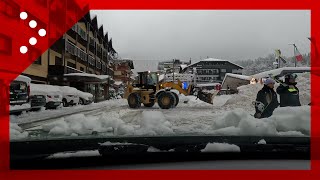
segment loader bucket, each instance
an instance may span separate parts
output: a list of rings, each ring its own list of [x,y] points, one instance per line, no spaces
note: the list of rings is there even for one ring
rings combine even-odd
[[[217,94],[219,91],[212,91],[214,92],[210,91],[199,91],[198,93],[198,97],[200,100],[210,104],[213,104],[213,99]]]

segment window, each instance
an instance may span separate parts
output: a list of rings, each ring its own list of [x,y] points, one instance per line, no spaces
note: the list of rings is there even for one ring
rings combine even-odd
[[[55,59],[55,65],[63,65],[63,63],[62,58],[60,58],[56,56]]]
[[[221,69],[221,72],[225,73],[226,71],[226,69]]]
[[[67,66],[74,68],[76,68],[76,65],[74,63],[68,62],[67,61]]]
[[[40,56],[32,63],[35,64],[41,65],[42,61],[41,63],[42,57]]]
[[[84,73],[84,68],[82,67],[80,67],[80,71],[83,71]]]

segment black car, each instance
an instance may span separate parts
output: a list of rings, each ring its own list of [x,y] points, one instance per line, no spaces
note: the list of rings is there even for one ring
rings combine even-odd
[[[43,95],[32,95],[31,97],[30,95],[31,103],[31,110],[36,111],[42,110],[40,109],[46,105],[46,97]]]

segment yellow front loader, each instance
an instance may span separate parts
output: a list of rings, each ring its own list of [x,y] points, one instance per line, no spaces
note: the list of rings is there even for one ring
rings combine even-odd
[[[158,73],[154,72],[146,72],[139,72],[137,81],[134,83],[129,85],[126,89],[124,97],[128,100],[128,104],[130,108],[140,108],[142,103],[146,107],[153,107],[154,103],[158,103],[159,107],[163,109],[167,109],[176,107],[179,102],[179,97],[176,93],[170,90],[177,90],[180,94],[184,94],[186,96],[191,95],[194,91],[194,86],[190,84],[186,90],[182,88],[182,83],[179,79],[177,83],[172,82],[168,82],[158,83]],[[198,98],[203,101],[208,103],[212,103],[212,99],[215,94],[206,93],[202,93]]]

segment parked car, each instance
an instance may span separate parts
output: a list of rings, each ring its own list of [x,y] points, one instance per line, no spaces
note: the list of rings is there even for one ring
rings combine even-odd
[[[21,114],[23,111],[27,111],[30,110],[31,107],[30,102],[30,85],[31,79],[28,77],[21,75],[19,75],[16,79],[11,82],[10,87],[10,114],[14,114],[17,115]]]
[[[31,110],[33,111],[37,111],[41,110],[41,108],[46,106],[46,96],[42,95],[32,95],[32,92],[30,97],[31,105]]]
[[[80,102],[79,101],[78,90],[75,88],[67,86],[63,86],[59,87],[62,93],[62,103],[64,107],[67,107],[71,105],[71,106],[76,105]]]
[[[31,82],[31,91],[33,95],[41,95],[45,96],[46,100],[46,103],[45,108],[48,109],[56,109],[62,102],[62,93],[59,87],[50,85],[38,84],[32,84]]]
[[[83,92],[79,90],[78,89],[79,103],[81,105],[87,105],[92,103],[93,101],[93,95],[91,93]]]

